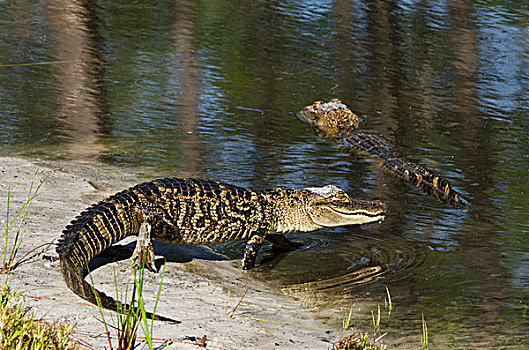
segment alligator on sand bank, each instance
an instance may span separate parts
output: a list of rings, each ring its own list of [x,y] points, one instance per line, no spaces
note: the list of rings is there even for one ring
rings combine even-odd
[[[388,205],[380,201],[365,201],[352,199],[343,191],[332,185],[316,188],[308,188],[301,190],[279,188],[258,193],[236,186],[205,180],[172,178],[156,180],[140,184],[105,199],[85,210],[66,227],[56,250],[59,255],[61,271],[68,287],[81,297],[93,303],[115,311],[117,307],[115,300],[94,288],[85,280],[87,263],[94,257],[113,244],[128,236],[138,235],[137,243],[133,256],[134,261],[145,264],[148,269],[155,270],[152,239],[166,243],[184,245],[204,245],[238,239],[247,239],[242,265],[244,270],[254,267],[257,253],[266,239],[279,249],[291,249],[291,242],[282,234],[297,231],[310,231],[325,227],[370,223],[383,220]],[[149,313],[150,318],[173,321],[163,317],[154,317]]]
[[[358,131],[359,119],[347,106],[337,99],[333,99],[326,103],[318,101],[298,112],[297,117],[312,126],[318,136],[322,138],[332,138],[339,141],[356,154],[376,159],[381,167],[396,176],[412,184],[442,201],[451,205],[467,207],[471,204],[459,194],[449,185],[448,181],[434,174],[424,167],[413,163],[402,157],[384,137],[374,134]]]

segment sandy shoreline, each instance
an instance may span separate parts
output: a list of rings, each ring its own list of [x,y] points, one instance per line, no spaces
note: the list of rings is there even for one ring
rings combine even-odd
[[[326,349],[341,336],[313,318],[310,310],[304,309],[293,301],[252,278],[252,273],[241,270],[238,261],[227,260],[206,247],[184,247],[163,245],[155,247],[158,258],[166,257],[167,263],[160,302],[157,313],[183,321],[178,325],[171,325],[159,322],[155,322],[154,337],[183,340],[187,337],[208,337],[208,348],[237,349]],[[5,227],[7,188],[11,189],[11,213],[20,207],[26,198],[30,183],[38,168],[37,181],[48,177],[30,208],[27,232],[21,247],[20,256],[42,243],[57,241],[63,228],[79,213],[92,203],[131,185],[123,181],[116,172],[97,166],[62,162],[32,161],[18,158],[0,157],[0,224]],[[38,317],[50,321],[64,321],[76,324],[76,329],[83,331],[104,332],[97,307],[87,304],[67,288],[60,273],[58,261],[52,262],[42,259],[42,255],[57,256],[52,246],[38,250],[40,254],[31,256],[26,264],[20,266],[9,275],[9,283],[28,292],[27,304]],[[106,263],[93,272],[94,281],[99,289],[114,296],[113,263]],[[144,295],[148,302],[153,302],[161,275],[147,272],[146,277]],[[132,280],[129,259],[115,263],[118,281],[129,284]],[[108,341],[105,337],[93,338],[86,334],[76,333],[78,337],[99,348],[108,347]],[[249,283],[251,288],[232,318],[223,316],[229,299],[229,313],[246,290]],[[169,349],[196,348],[182,343],[173,343]],[[104,315],[109,320],[110,312]],[[152,309],[152,304],[148,304],[148,310]]]

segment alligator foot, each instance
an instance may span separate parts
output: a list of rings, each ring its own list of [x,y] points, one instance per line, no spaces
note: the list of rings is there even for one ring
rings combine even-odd
[[[150,238],[151,230],[151,224],[145,221],[141,224],[140,228],[136,246],[132,257],[134,265],[137,268],[143,265],[149,270],[153,272],[157,272],[155,265],[155,260],[154,249]]]

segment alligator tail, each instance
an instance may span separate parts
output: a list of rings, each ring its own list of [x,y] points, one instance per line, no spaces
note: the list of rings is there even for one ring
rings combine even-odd
[[[67,257],[60,259],[61,272],[69,288],[84,299],[96,305],[99,305],[104,308],[116,311],[119,305],[118,302],[111,297],[99,291],[84,279],[84,269],[77,266]]]
[[[91,259],[113,244],[128,236],[137,234],[141,220],[128,203],[133,203],[137,198],[136,189],[132,188],[114,195],[94,205],[83,212],[73,220],[71,224],[66,227],[56,249],[59,255],[61,272],[68,287],[80,297],[94,304],[113,311],[122,310],[128,310],[131,306],[118,302],[113,298],[99,291],[85,280],[87,272],[86,267]],[[181,322],[165,317],[146,313],[147,317],[151,319],[176,323]]]
[[[419,165],[407,161],[401,158],[391,158],[384,160],[382,165],[384,169],[386,169],[400,178],[411,183],[425,192],[432,195],[438,199],[451,205],[465,207],[469,207],[470,203],[452,188],[449,184],[447,180],[433,174],[425,168]]]
[[[348,146],[361,154],[374,157],[380,161],[383,168],[391,173],[421,189],[425,192],[432,195],[438,199],[451,205],[465,207],[469,207],[470,203],[453,189],[449,184],[447,180],[433,174],[427,169],[419,165],[413,163],[403,158],[399,151],[395,150],[389,142],[382,136],[359,132],[353,132],[345,135],[344,140]]]
[[[86,300],[93,304],[112,311],[117,312],[119,308],[122,312],[126,312],[131,306],[117,301],[113,298],[98,290],[87,282],[84,277],[84,269],[77,266],[68,258],[61,258],[60,263],[61,271],[68,286],[72,291]],[[153,320],[175,323],[179,323],[181,322],[166,317],[146,312],[146,317]],[[135,313],[139,315],[141,314],[138,308],[135,307]]]

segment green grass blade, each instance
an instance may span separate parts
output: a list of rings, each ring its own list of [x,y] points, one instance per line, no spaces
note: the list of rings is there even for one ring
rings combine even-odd
[[[424,318],[424,314],[421,314],[422,324],[421,346],[424,349],[428,349],[428,330],[426,322]]]
[[[5,273],[6,261],[8,242],[8,236],[10,224],[9,218],[10,206],[10,188],[8,188],[7,204],[6,217],[6,226],[4,234],[2,236],[2,241],[5,237],[5,243],[3,256],[2,265],[2,274],[4,274]]]
[[[101,318],[103,324],[106,332],[110,348],[111,349],[113,349],[109,330],[108,325],[104,317],[102,306],[100,301],[97,295],[97,293],[93,279],[89,268],[87,264],[86,268],[91,282],[92,288],[94,293],[98,308]]]
[[[31,204],[37,195],[41,187],[48,177],[47,175],[34,190],[34,184],[38,171],[38,169],[35,173],[30,185],[26,201],[22,205],[15,213],[11,219],[9,215],[10,209],[10,189],[8,189],[6,220],[6,227],[2,237],[5,241],[4,246],[4,250],[2,262],[2,273],[5,274],[12,270],[16,267],[15,258],[19,251],[27,230],[28,215]],[[14,223],[20,216],[22,216],[17,229],[11,248],[9,248],[9,232]],[[8,257],[8,249],[10,251]],[[20,262],[21,258],[17,261]]]
[[[165,274],[166,264],[164,260],[163,268],[162,270],[160,283],[158,289],[154,306],[152,313],[154,316],[155,314],[157,309],[158,303],[160,299],[162,286]],[[151,320],[151,324],[150,331],[151,337],[153,333],[154,320]]]

